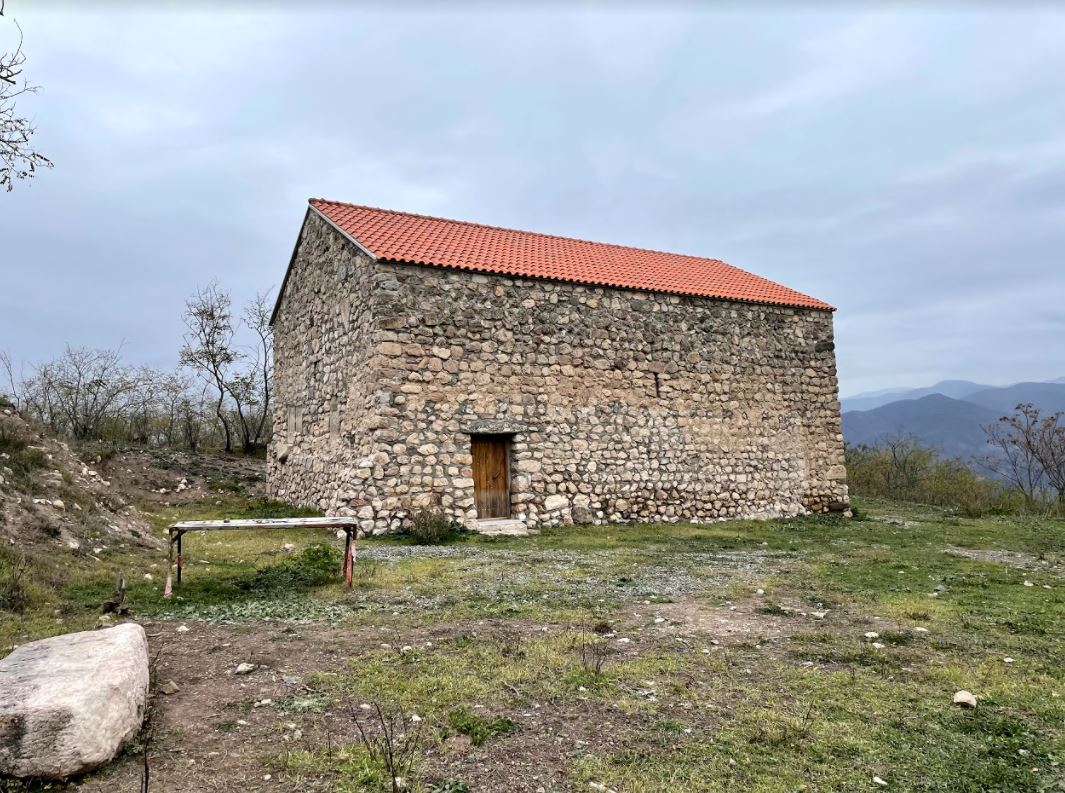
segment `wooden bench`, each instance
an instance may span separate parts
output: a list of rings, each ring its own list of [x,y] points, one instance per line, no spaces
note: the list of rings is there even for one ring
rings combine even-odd
[[[258,519],[183,521],[172,524],[168,529],[169,536],[168,553],[168,574],[163,596],[168,599],[171,595],[171,570],[174,564],[175,547],[176,545],[176,581],[180,586],[183,566],[182,539],[184,534],[193,531],[247,530],[260,529],[302,529],[307,528],[340,529],[345,533],[344,560],[342,564],[342,578],[351,589],[355,554],[355,539],[358,527],[356,518],[348,517],[314,517],[308,518]]]

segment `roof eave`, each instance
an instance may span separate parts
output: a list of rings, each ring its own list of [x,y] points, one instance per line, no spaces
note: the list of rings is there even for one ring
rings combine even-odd
[[[802,295],[820,305],[810,305],[793,302],[747,299],[722,295],[710,295],[689,291],[661,289],[614,284],[599,281],[556,278],[528,274],[504,272],[471,266],[446,264],[432,262],[385,258],[374,259],[383,263],[400,264],[409,266],[434,267],[463,272],[471,272],[508,278],[516,278],[557,283],[577,284],[582,286],[657,294],[675,295],[728,302],[796,309],[835,312],[837,307],[810,296]]]

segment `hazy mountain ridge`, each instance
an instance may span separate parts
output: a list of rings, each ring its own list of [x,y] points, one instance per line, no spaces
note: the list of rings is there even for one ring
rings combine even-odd
[[[963,380],[945,380],[928,387],[888,389],[863,393],[841,399],[842,412],[871,410],[896,401],[917,399],[934,394],[939,394],[956,399],[962,399],[973,393],[994,388],[996,387]]]
[[[949,456],[967,458],[982,457],[991,452],[983,427],[1012,412],[1017,404],[1032,403],[1045,415],[1065,410],[1065,378],[1047,382],[1026,382],[1000,387],[985,386],[968,381],[944,381],[931,387],[862,394],[841,401],[843,408],[843,435],[848,444],[877,445],[889,436],[909,435]],[[871,403],[871,408],[860,408]]]

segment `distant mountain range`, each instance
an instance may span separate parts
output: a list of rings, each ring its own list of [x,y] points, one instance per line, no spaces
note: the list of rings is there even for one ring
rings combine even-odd
[[[887,436],[910,435],[947,456],[969,458],[985,455],[990,451],[982,427],[1013,411],[1017,404],[1032,403],[1045,415],[1065,410],[1065,377],[1048,382],[1027,382],[998,387],[957,380],[943,381],[930,387],[893,389],[860,394],[841,400],[843,412],[843,434],[848,444],[878,445]]]

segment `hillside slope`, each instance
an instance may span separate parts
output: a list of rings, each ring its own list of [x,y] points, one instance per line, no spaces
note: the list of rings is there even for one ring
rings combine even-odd
[[[39,431],[28,423],[9,405],[0,408],[0,541],[6,550],[21,553],[45,552],[88,553],[112,547],[159,546],[161,541],[151,536],[149,525],[141,513],[116,492],[111,483],[73,453],[67,444]]]
[[[996,421],[1001,414],[993,409],[962,400],[935,394],[918,399],[896,401],[869,411],[852,411],[843,414],[843,432],[848,444],[877,445],[887,437],[902,435],[913,436],[923,444],[934,447],[947,456],[972,457],[988,453],[985,434],[981,426]]]
[[[985,389],[972,393],[965,397],[966,401],[971,402],[1004,414],[1012,413],[1018,404],[1029,403],[1035,405],[1045,415],[1061,412],[1065,412],[1065,384],[1061,383],[1025,382],[1006,387]]]
[[[893,402],[905,400],[914,400],[935,394],[939,394],[955,399],[962,399],[973,393],[994,388],[994,387],[965,380],[943,380],[929,387],[893,389],[848,397],[840,400],[843,412],[872,410]]]

